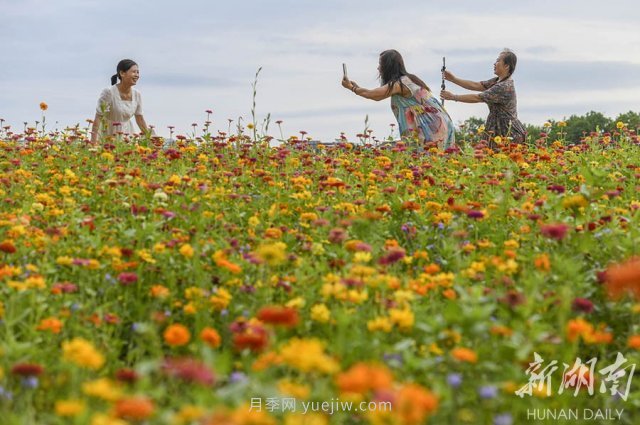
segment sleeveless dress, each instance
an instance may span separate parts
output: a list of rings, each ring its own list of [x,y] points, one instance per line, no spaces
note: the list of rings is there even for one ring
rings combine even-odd
[[[407,76],[403,76],[399,81],[410,90],[411,95],[405,97],[399,94],[391,96],[391,108],[398,122],[400,132],[402,137],[416,137],[419,141],[430,142],[436,142],[440,148],[446,149],[455,145],[455,129],[451,118],[437,98],[428,90],[416,84]]]
[[[107,135],[113,135],[119,132],[127,134],[133,134],[135,133],[131,118],[135,115],[143,115],[142,108],[141,93],[132,87],[132,100],[128,101],[122,100],[118,89],[116,85],[112,86],[103,90],[100,95],[97,105],[96,112],[101,115],[104,114],[104,118],[107,122]],[[121,125],[112,125],[117,122]]]

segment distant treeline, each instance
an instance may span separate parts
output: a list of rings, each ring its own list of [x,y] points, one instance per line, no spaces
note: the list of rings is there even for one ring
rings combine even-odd
[[[580,141],[584,137],[595,131],[613,133],[620,130],[617,124],[620,122],[624,123],[626,128],[633,131],[637,134],[640,129],[640,113],[631,111],[618,115],[615,119],[607,117],[599,112],[591,111],[583,115],[573,115],[563,120],[556,120],[550,119],[545,123],[538,125],[525,124],[528,134],[528,141],[534,141],[541,137],[541,133],[546,133],[550,138],[562,131],[564,140],[570,143],[575,143]],[[461,140],[469,137],[470,133],[476,134],[480,128],[486,122],[483,118],[471,117],[460,124],[456,134],[456,139]]]

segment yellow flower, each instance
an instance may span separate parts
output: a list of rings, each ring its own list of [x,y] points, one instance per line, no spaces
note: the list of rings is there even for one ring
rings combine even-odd
[[[85,394],[94,397],[100,398],[110,402],[116,401],[122,396],[122,392],[118,386],[111,380],[107,378],[102,378],[87,382],[82,385],[82,389]]]
[[[104,356],[99,352],[96,349],[90,342],[82,338],[75,338],[71,340],[63,342],[62,346],[64,359],[79,366],[91,369],[100,369],[103,365],[105,361]]]
[[[307,399],[311,391],[308,385],[298,384],[290,380],[285,378],[278,381],[277,385],[278,389],[282,394],[291,396],[302,399]]]
[[[311,319],[318,322],[322,323],[326,323],[330,320],[331,316],[331,312],[330,311],[325,304],[315,304],[311,309]]]
[[[47,110],[48,108],[48,107],[47,103],[43,102],[41,102],[39,106],[40,108],[43,112]]]
[[[314,338],[310,339],[291,338],[281,349],[282,361],[290,366],[303,372],[319,372],[327,374],[333,374],[339,370],[339,365],[335,360],[324,353],[324,344],[319,340]]]
[[[194,249],[188,244],[184,244],[180,247],[179,252],[182,256],[183,256],[187,258],[192,258],[194,254]]]
[[[391,322],[398,326],[402,330],[410,330],[413,326],[415,320],[413,312],[409,308],[405,309],[390,309],[390,318]]]
[[[627,125],[624,122],[618,121],[616,124],[617,129],[622,129]]]
[[[102,413],[98,413],[93,416],[91,420],[90,425],[128,425],[128,422]]]
[[[384,317],[378,317],[374,319],[367,322],[367,327],[370,332],[380,331],[388,333],[392,330],[392,326],[393,326],[391,322],[388,318]]]
[[[256,251],[259,258],[264,261],[271,266],[276,266],[281,264],[285,262],[287,258],[286,251],[287,245],[282,242],[277,242],[273,243],[260,245]]]
[[[564,208],[569,209],[575,209],[588,206],[588,202],[586,198],[581,194],[569,196],[563,200],[562,204]]]
[[[78,415],[84,411],[85,405],[83,401],[77,400],[59,400],[55,402],[55,411],[56,415],[66,417],[70,417]]]

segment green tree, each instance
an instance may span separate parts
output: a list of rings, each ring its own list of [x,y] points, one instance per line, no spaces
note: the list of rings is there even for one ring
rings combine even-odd
[[[628,111],[617,116],[615,120],[616,123],[621,121],[626,124],[630,130],[636,130],[640,129],[640,114],[632,111]]]
[[[567,125],[565,130],[566,132],[566,139],[568,143],[578,143],[585,135],[589,135],[593,131],[610,129],[613,123],[611,119],[599,112],[591,111],[582,116],[572,115],[567,119],[565,121]]]

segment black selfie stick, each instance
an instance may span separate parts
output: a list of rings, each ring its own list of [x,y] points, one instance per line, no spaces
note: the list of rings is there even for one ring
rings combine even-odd
[[[445,57],[443,57],[443,65],[441,70],[443,74],[442,73],[442,78],[441,89],[444,90],[446,89],[445,84],[444,73],[446,70]],[[442,99],[441,98],[443,107],[444,107],[445,101],[446,100]]]

